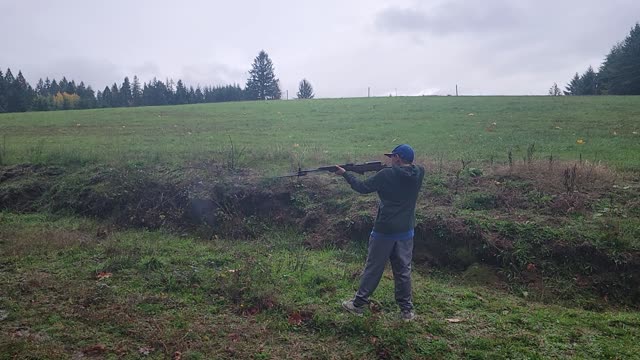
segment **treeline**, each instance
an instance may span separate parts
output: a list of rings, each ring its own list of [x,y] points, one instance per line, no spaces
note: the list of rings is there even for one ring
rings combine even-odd
[[[96,92],[82,81],[77,83],[73,80],[68,80],[64,76],[60,81],[47,79],[40,79],[34,89],[25,79],[20,70],[16,78],[8,68],[5,75],[0,70],[0,112],[48,111],[53,110],[83,109],[113,107],[120,107],[206,103],[244,100],[246,98],[244,90],[238,84],[221,86],[187,87],[182,80],[175,81],[168,79],[164,82],[154,79],[148,83],[141,84],[136,75],[131,82],[127,76],[120,86],[116,83]]]
[[[97,107],[119,107],[165,105],[174,105],[204,103],[232,101],[239,101],[245,99],[244,90],[238,85],[195,87],[191,86],[187,88],[181,79],[176,82],[170,79],[163,82],[155,78],[148,83],[141,84],[135,75],[132,83],[127,76],[119,87],[115,82],[111,87],[105,87],[102,92],[98,91],[96,96]]]
[[[615,45],[608,54],[597,72],[591,66],[582,74],[576,73],[567,86],[564,92],[565,95],[640,95],[640,24],[637,23],[625,40]],[[554,91],[552,87],[550,94]]]

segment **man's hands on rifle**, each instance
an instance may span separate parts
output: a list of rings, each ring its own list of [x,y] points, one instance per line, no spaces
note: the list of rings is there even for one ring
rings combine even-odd
[[[334,166],[336,167],[336,171],[333,172],[337,175],[343,175],[346,171],[345,169],[338,165]]]

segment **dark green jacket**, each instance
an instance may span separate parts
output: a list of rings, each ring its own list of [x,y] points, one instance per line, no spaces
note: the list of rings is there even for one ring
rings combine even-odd
[[[413,229],[416,223],[415,216],[415,209],[418,196],[423,180],[425,172],[423,167],[415,165],[408,166],[396,166],[384,169],[363,181],[348,172],[342,175],[355,191],[364,194],[377,192],[380,199],[378,210],[373,230],[378,233],[389,234],[403,233]]]

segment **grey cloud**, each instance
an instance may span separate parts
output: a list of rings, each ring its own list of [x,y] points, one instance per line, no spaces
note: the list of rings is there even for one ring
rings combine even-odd
[[[152,79],[150,78],[156,77],[160,75],[160,68],[155,62],[147,61],[146,62],[132,67],[132,75],[138,76],[141,81],[147,81]]]
[[[228,65],[217,63],[212,63],[208,64],[193,64],[182,67],[182,76],[184,81],[190,85],[223,85],[236,83],[243,86],[247,78],[247,71]],[[247,64],[247,68],[251,65]]]
[[[639,0],[370,0],[306,2],[291,0],[224,2],[205,0],[178,2],[166,0],[114,0],[107,2],[68,0],[64,5],[40,0],[0,1],[0,32],[8,35],[0,53],[0,68],[11,67],[15,74],[20,68],[31,85],[40,77],[70,78],[90,84],[97,90],[137,74],[143,83],[154,77],[182,79],[189,85],[245,83],[252,59],[262,47],[271,55],[284,91],[294,94],[301,78],[309,78],[318,97],[366,96],[369,85],[375,95],[397,90],[399,94],[452,93],[458,83],[465,94],[543,94],[554,81],[565,83],[575,71],[583,72],[589,64],[597,67],[613,44],[626,36],[640,14]],[[52,19],[67,19],[82,31],[69,32],[51,26]]]
[[[60,80],[63,76],[70,80],[74,80],[79,83],[81,81],[97,90],[102,90],[105,86],[113,84],[115,82],[121,82],[126,75],[120,67],[108,61],[79,57],[75,58],[66,58],[39,63],[24,63],[20,67],[28,81],[34,86],[39,78],[47,78]]]
[[[469,32],[486,32],[503,30],[518,26],[523,15],[513,3],[504,0],[496,1],[477,2],[456,0],[442,3],[430,9],[425,9],[420,5],[408,8],[391,7],[382,11],[377,15],[375,23],[379,29],[390,32],[427,32],[438,35]]]

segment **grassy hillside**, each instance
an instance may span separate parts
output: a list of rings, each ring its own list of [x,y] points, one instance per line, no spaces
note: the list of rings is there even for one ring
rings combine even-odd
[[[418,97],[236,103],[0,115],[0,359],[27,358],[278,359],[282,358],[369,359],[454,359],[633,358],[640,350],[640,200],[640,97]],[[377,204],[376,195],[357,196],[340,177],[326,174],[284,180],[268,177],[301,166],[373,159],[402,141],[412,144],[427,172],[417,210],[414,262],[414,294],[419,320],[410,324],[397,320],[391,273],[387,270],[367,316],[354,319],[340,310],[340,301],[352,295],[358,281]]]
[[[637,169],[640,165],[640,97],[415,97],[411,98],[379,98],[235,103],[14,114],[0,114],[0,146],[3,164],[24,162],[58,164],[98,162],[148,164],[211,160],[220,162],[230,154],[232,140],[240,163],[247,167],[287,169],[293,165],[309,166],[329,162],[370,159],[403,141],[413,145],[421,157],[449,160],[477,160],[505,162],[511,149],[515,161],[522,160],[531,144],[535,144],[533,157],[542,158],[550,157],[575,160],[603,161],[617,167]]]

